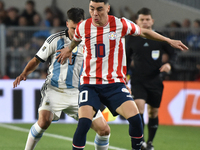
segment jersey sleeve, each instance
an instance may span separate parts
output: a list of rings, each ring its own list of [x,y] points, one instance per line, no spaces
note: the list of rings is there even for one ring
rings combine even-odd
[[[53,53],[54,53],[55,49],[53,47],[54,42],[51,42],[51,43],[47,40],[51,38],[51,36],[47,38],[45,42],[44,42],[42,46],[36,54],[35,57],[39,59],[42,63],[43,62],[47,61],[48,57]]]
[[[81,23],[80,21],[77,25],[74,36],[74,40],[77,41],[81,41],[81,37],[82,38],[80,34],[80,29],[81,31],[80,27],[81,29]]]
[[[140,27],[133,22],[123,17],[122,19],[121,17],[121,21],[123,25],[123,28],[125,35],[130,35],[139,36],[141,34],[141,30]]]

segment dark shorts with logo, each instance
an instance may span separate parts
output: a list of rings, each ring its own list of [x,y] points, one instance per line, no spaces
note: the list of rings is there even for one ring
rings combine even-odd
[[[161,99],[162,99],[163,87],[162,79],[158,76],[155,77],[150,79],[145,79],[137,78],[131,79],[131,88],[132,94],[134,99],[143,99],[147,102],[146,103],[153,107],[158,108],[160,107]]]
[[[93,107],[95,111],[99,110],[102,102],[105,106],[109,107],[108,108],[114,116],[118,115],[116,112],[116,110],[120,105],[126,101],[131,100],[133,100],[132,96],[131,96],[126,87],[123,83],[114,83],[112,84],[105,84],[99,85],[101,84],[95,85],[85,84],[80,86],[79,88],[80,92],[79,101],[79,106],[89,105]]]

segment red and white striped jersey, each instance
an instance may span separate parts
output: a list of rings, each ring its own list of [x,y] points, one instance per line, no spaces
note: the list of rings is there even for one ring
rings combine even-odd
[[[124,36],[129,34],[134,35],[140,35],[140,27],[135,24],[127,19],[123,18],[119,19],[119,18],[113,16],[109,16],[108,23],[104,26],[100,27],[95,26],[92,21],[92,17],[78,24],[75,32],[74,39],[77,41],[82,41],[84,45],[84,58],[83,71],[80,80],[80,84],[107,84],[114,83],[118,82],[125,83],[126,73],[126,64],[125,45]]]

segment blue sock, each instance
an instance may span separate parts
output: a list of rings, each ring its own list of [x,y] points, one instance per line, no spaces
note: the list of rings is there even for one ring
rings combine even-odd
[[[141,118],[139,114],[136,115],[127,119],[129,122],[129,134],[131,137],[132,148],[136,150],[142,149],[141,148],[141,147],[143,139],[143,127]]]
[[[80,118],[78,122],[78,125],[75,133],[73,139],[73,150],[83,150],[85,146],[86,141],[86,137],[87,133],[91,126],[92,122],[90,119],[86,118]]]

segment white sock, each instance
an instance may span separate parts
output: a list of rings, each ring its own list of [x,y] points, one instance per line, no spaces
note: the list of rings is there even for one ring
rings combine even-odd
[[[25,150],[33,150],[38,142],[41,138],[43,134],[45,131],[45,129],[40,128],[40,127],[37,122],[36,122],[31,128],[29,132],[25,148]]]
[[[95,149],[96,150],[108,150],[109,144],[109,142],[110,134],[105,136],[101,136],[97,134],[96,134],[94,143]]]

